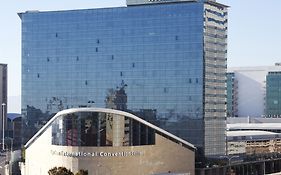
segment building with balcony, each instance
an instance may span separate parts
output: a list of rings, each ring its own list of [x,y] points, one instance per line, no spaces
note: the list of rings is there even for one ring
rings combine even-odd
[[[193,144],[198,148],[197,155],[211,157],[225,154],[226,82],[227,34],[227,6],[214,1],[179,0],[159,1],[127,1],[128,7],[124,7],[44,12],[30,11],[19,13],[22,23],[22,113],[25,126],[24,137],[26,141],[42,127],[53,116],[60,110],[71,108],[92,106],[96,107],[117,109],[131,113],[162,128],[179,137]]]

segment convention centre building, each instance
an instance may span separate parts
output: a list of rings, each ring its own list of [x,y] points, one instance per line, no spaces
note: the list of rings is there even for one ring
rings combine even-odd
[[[168,132],[145,121],[132,114],[123,111],[101,108],[75,108],[64,110],[59,112],[51,119],[29,140],[25,146],[25,162],[20,164],[22,175],[47,175],[49,170],[55,167],[65,167],[69,169],[74,173],[80,170],[87,170],[90,175],[119,175],[123,174],[146,175],[174,174],[189,175],[194,175],[195,171],[195,147],[191,144]]]

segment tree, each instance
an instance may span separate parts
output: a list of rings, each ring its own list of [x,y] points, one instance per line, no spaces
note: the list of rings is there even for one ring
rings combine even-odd
[[[88,175],[88,171],[86,170],[80,170],[74,175]]]
[[[65,168],[66,167],[55,167],[51,169],[48,171],[48,174],[50,175],[74,175],[70,170]]]

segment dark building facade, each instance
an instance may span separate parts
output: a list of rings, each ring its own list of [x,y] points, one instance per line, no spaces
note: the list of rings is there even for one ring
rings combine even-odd
[[[15,113],[7,113],[7,128],[8,130],[6,136],[13,139],[13,149],[17,149],[21,147],[21,135],[22,119],[21,114]],[[11,143],[11,140],[10,141]]]
[[[7,128],[7,92],[7,76],[8,68],[7,64],[0,64],[0,103],[1,107],[0,112],[1,119],[0,124],[0,132],[2,137],[3,125],[3,121],[5,122],[4,126],[5,132]],[[3,114],[4,116],[4,121],[3,118]]]
[[[197,146],[200,155],[211,156],[225,154],[226,85],[227,24],[227,7],[214,1],[200,2],[194,2],[168,3],[149,5],[138,5],[116,8],[93,9],[46,12],[27,12],[18,14],[22,20],[22,112],[26,125],[26,138],[28,138],[59,110],[76,107],[104,107],[121,110],[134,114],[180,137]]]
[[[266,77],[266,117],[270,117],[277,118],[281,117],[281,72],[269,72],[267,76]]]

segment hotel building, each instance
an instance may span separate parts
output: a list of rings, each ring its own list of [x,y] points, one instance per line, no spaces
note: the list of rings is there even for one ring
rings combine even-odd
[[[128,0],[125,7],[44,12],[34,11],[29,11],[19,14],[22,21],[22,112],[25,125],[25,142],[34,134],[53,116],[60,110],[79,107],[94,107],[109,108],[129,112],[195,145],[200,156],[204,157],[224,155],[226,150],[225,136],[226,114],[226,68],[227,46],[227,6],[214,1],[180,0],[150,1]]]

